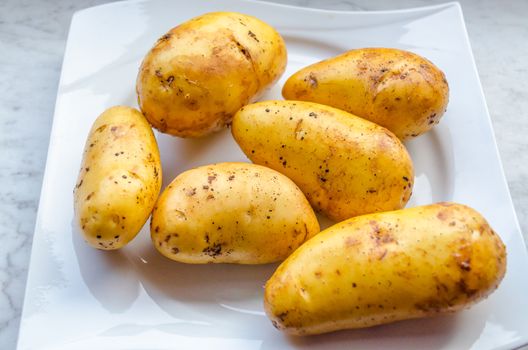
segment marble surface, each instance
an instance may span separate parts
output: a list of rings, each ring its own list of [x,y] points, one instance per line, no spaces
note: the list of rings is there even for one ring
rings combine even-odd
[[[82,0],[73,2],[65,0],[1,0],[0,6],[0,124],[0,349],[13,349],[16,343],[32,239],[46,155],[61,64],[71,16],[74,11],[106,2],[102,0]],[[493,123],[506,174],[521,226],[526,238],[528,231],[528,165],[528,142],[523,132],[528,130],[528,119],[523,117],[523,111],[528,111],[528,72],[525,63],[528,58],[528,45],[523,44],[528,36],[528,23],[524,15],[528,12],[528,1],[467,0],[462,2],[470,37]],[[373,2],[365,0],[272,0],[276,2],[331,9],[354,10],[373,10],[422,6],[442,1],[413,0],[381,1]]]

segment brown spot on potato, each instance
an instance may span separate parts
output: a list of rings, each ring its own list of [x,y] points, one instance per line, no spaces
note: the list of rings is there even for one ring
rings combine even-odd
[[[470,259],[469,261],[469,258],[468,260],[460,262],[460,264],[459,265],[462,270],[467,271],[471,271]]]
[[[248,35],[252,38],[257,42],[260,42],[255,34],[250,30],[249,32],[248,30]]]
[[[468,298],[470,298],[475,294],[476,294],[478,290],[469,288],[469,287],[464,279],[460,279],[457,283],[457,286],[461,292],[465,294]]]
[[[193,98],[190,97],[190,95],[186,95],[184,99],[184,103],[186,107],[190,110],[195,111],[201,108],[197,100]]]
[[[443,310],[446,306],[442,301],[433,299],[427,299],[422,302],[418,303],[415,304],[415,308],[421,311],[428,313],[432,312],[437,313]]]
[[[373,231],[373,235],[369,236],[372,237],[370,238],[375,240],[376,245],[386,244],[389,243],[394,242],[394,237],[391,235],[389,230],[383,229],[382,229],[376,221],[370,219],[369,223]]]
[[[317,271],[314,273],[315,277],[320,278],[322,277],[322,273],[321,271]]]
[[[294,131],[294,137],[298,140],[304,140],[304,138],[306,135],[306,131],[302,130],[302,126],[303,120],[302,118],[298,120]]]
[[[126,133],[126,129],[120,126],[112,126],[110,130],[115,139],[119,138],[125,135]],[[120,153],[123,154],[123,152]]]
[[[350,236],[345,239],[345,246],[348,247],[354,246],[360,244],[360,240],[357,239],[351,236]]]
[[[105,123],[104,125],[102,125],[96,129],[96,132],[100,132],[99,133],[105,130],[107,126]]]
[[[168,33],[164,35],[160,38],[158,39],[161,43],[161,41],[165,41],[171,38],[172,34],[170,33]]]
[[[284,322],[286,317],[287,317],[288,313],[288,311],[284,311],[286,312],[283,312],[277,315],[277,319],[278,318],[283,322]]]
[[[205,254],[210,256],[214,258],[215,257],[221,254],[222,247],[221,244],[220,244],[217,243],[212,246],[206,247],[203,251]]]
[[[438,211],[437,215],[436,215],[439,220],[444,221],[448,219],[450,215],[448,214],[450,213],[445,210],[443,210],[439,212]]]
[[[314,89],[318,87],[318,82],[317,78],[313,72],[310,72],[307,81],[308,79],[308,83],[311,88]]]
[[[192,196],[196,194],[196,188],[189,188],[191,189],[187,189],[185,193],[186,193],[187,196]]]
[[[216,180],[217,176],[216,174],[212,174],[214,175],[209,175],[208,178],[208,183],[211,184],[212,184],[212,181]]]
[[[175,213],[176,217],[181,220],[187,220],[187,218],[184,212],[180,210],[177,210],[176,208]]]

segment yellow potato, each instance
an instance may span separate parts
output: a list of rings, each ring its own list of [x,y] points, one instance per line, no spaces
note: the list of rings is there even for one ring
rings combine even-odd
[[[386,48],[366,48],[353,50],[339,56],[305,67],[290,77],[284,85],[282,93],[286,99],[316,102],[339,108],[376,123],[389,129],[401,139],[417,136],[429,130],[438,122],[445,111],[448,103],[449,88],[444,73],[428,60],[416,54],[402,50]]]
[[[160,197],[153,212],[151,224],[151,235],[153,243],[160,253],[169,258],[176,261],[195,264],[215,263],[263,264],[283,260],[307,239],[319,232],[319,225],[314,213],[307,200],[293,182],[283,175],[268,168],[246,163],[220,163],[193,169],[180,174],[167,188]]]
[[[469,207],[451,203],[440,203],[432,205],[357,217],[335,225],[322,232],[304,244],[285,261],[266,284],[265,293],[265,310],[276,327],[292,334],[302,335],[323,333],[342,329],[367,327],[402,320],[453,312],[466,308],[487,296],[496,289],[505,274],[506,264],[505,246],[481,215]]]
[[[219,130],[229,123],[235,112],[244,105],[254,100],[277,80],[284,72],[287,60],[287,53],[283,39],[272,27],[254,17],[233,12],[215,12],[196,17],[174,28],[158,40],[154,47],[147,54],[140,68],[136,87],[141,110],[152,125],[163,132],[182,137],[197,137],[206,135]]]
[[[340,110],[327,106],[313,103],[294,101],[268,101],[245,106],[234,116],[232,127],[233,135],[243,151],[254,163],[267,166],[284,174],[294,181],[304,193],[314,208],[322,212],[332,219],[340,221],[358,215],[374,212],[399,209],[405,206],[411,194],[414,179],[412,162],[404,146],[391,132],[375,124]]]
[[[98,249],[109,250],[121,248],[136,236],[150,215],[161,187],[161,168],[158,147],[150,126],[141,113],[135,109],[118,105],[107,110],[96,119],[88,136],[77,184],[74,190],[74,200],[75,220],[79,225],[84,237],[88,244]]]

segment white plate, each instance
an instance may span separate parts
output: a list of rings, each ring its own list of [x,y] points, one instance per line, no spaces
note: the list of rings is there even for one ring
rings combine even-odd
[[[35,234],[18,349],[274,349],[297,348],[324,349],[407,349],[414,348],[469,349],[513,348],[528,341],[527,256],[498,155],[488,113],[466,33],[460,6],[455,3],[412,10],[377,12],[337,12],[298,8],[243,0],[211,1],[181,1],[160,0],[149,2],[137,1],[115,3],[78,12],[73,18],[63,65]],[[364,330],[346,331],[306,338],[287,337],[272,327],[262,310],[262,286],[277,265],[257,266],[210,265],[193,266],[174,263],[160,256],[151,246],[147,229],[130,245],[118,252],[102,252],[89,248],[72,226],[72,193],[86,136],[92,122],[105,108],[118,104],[136,105],[134,85],[140,60],[158,37],[177,24],[199,14],[218,10],[232,10],[254,15],[275,26],[285,38],[289,52],[288,69],[282,80],[264,98],[280,98],[280,88],[286,77],[303,66],[353,48],[375,46],[398,47],[424,55],[445,71],[452,90],[447,114],[433,131],[408,143],[416,169],[416,185],[410,206],[445,200],[465,203],[482,212],[506,243],[508,251],[508,271],[499,289],[485,301],[457,315],[402,322]],[[185,140],[157,134],[162,154],[165,184],[182,171],[199,165],[221,161],[247,161],[227,131],[205,139]]]

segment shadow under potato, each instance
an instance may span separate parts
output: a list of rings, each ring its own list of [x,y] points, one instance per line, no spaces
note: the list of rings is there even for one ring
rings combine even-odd
[[[158,296],[185,303],[196,303],[193,308],[210,310],[211,305],[202,303],[219,303],[240,302],[262,294],[264,285],[279,264],[253,265],[219,264],[186,264],[173,261],[163,256],[150,244],[143,244],[136,250],[137,258],[131,260],[144,287],[151,296]]]
[[[77,225],[72,222],[72,241],[79,267],[80,272],[85,284],[94,297],[99,301],[102,307],[113,313],[118,313],[125,312],[133,303],[137,298],[139,294],[139,280],[127,257],[122,250],[112,251],[104,251],[93,248],[85,242]]]
[[[277,268],[278,264],[252,265],[216,264],[194,265],[180,263],[172,261],[158,253],[152,245],[148,244],[141,244],[136,251],[137,259],[131,259],[144,289],[156,304],[167,313],[183,322],[171,327],[171,331],[178,334],[193,336],[201,333],[199,329],[204,328],[201,336],[214,337],[239,337],[242,333],[248,338],[261,338],[265,335],[261,332],[272,330],[271,324],[266,318],[262,309],[263,292],[265,283]],[[261,327],[264,321],[270,327]]]
[[[441,123],[430,131],[413,139],[406,141],[405,145],[413,161],[415,176],[415,181],[412,195],[409,202],[406,207],[412,207],[426,204],[453,200],[453,195],[455,188],[455,182],[454,175],[457,171],[454,167],[455,161],[455,155],[453,150],[451,133],[446,124]]]
[[[262,340],[261,349],[276,349],[284,347],[285,342],[298,349],[347,349],[356,342],[360,343],[363,349],[378,349],[381,343],[383,347],[448,348],[451,341],[466,344],[468,349],[477,340],[484,327],[489,310],[486,306],[473,311],[484,315],[476,318],[481,321],[472,323],[471,332],[466,332],[463,339],[452,339],[458,324],[465,324],[463,313],[429,318],[403,321],[364,329],[339,331],[327,334],[304,337],[288,336],[275,330],[265,315],[262,307],[264,284],[280,264],[254,265],[216,264],[192,265],[174,262],[158,253],[151,243],[147,224],[134,241],[120,251],[102,251],[89,247],[84,241],[80,233],[74,228],[72,237],[82,277],[89,290],[102,306],[112,313],[127,312],[143,289],[162,311],[174,318],[174,323],[148,325],[150,321],[144,320],[147,324],[137,325],[138,329],[155,328],[169,334],[207,338],[211,337]],[[130,326],[122,325],[113,328],[111,333],[126,335],[131,332]]]
[[[181,138],[156,132],[156,137],[160,151],[162,167],[163,189],[174,180],[174,178],[183,172],[200,166],[218,163],[218,159],[222,159],[222,162],[250,162],[240,149],[231,135],[231,131],[227,128],[218,132],[203,138]]]

